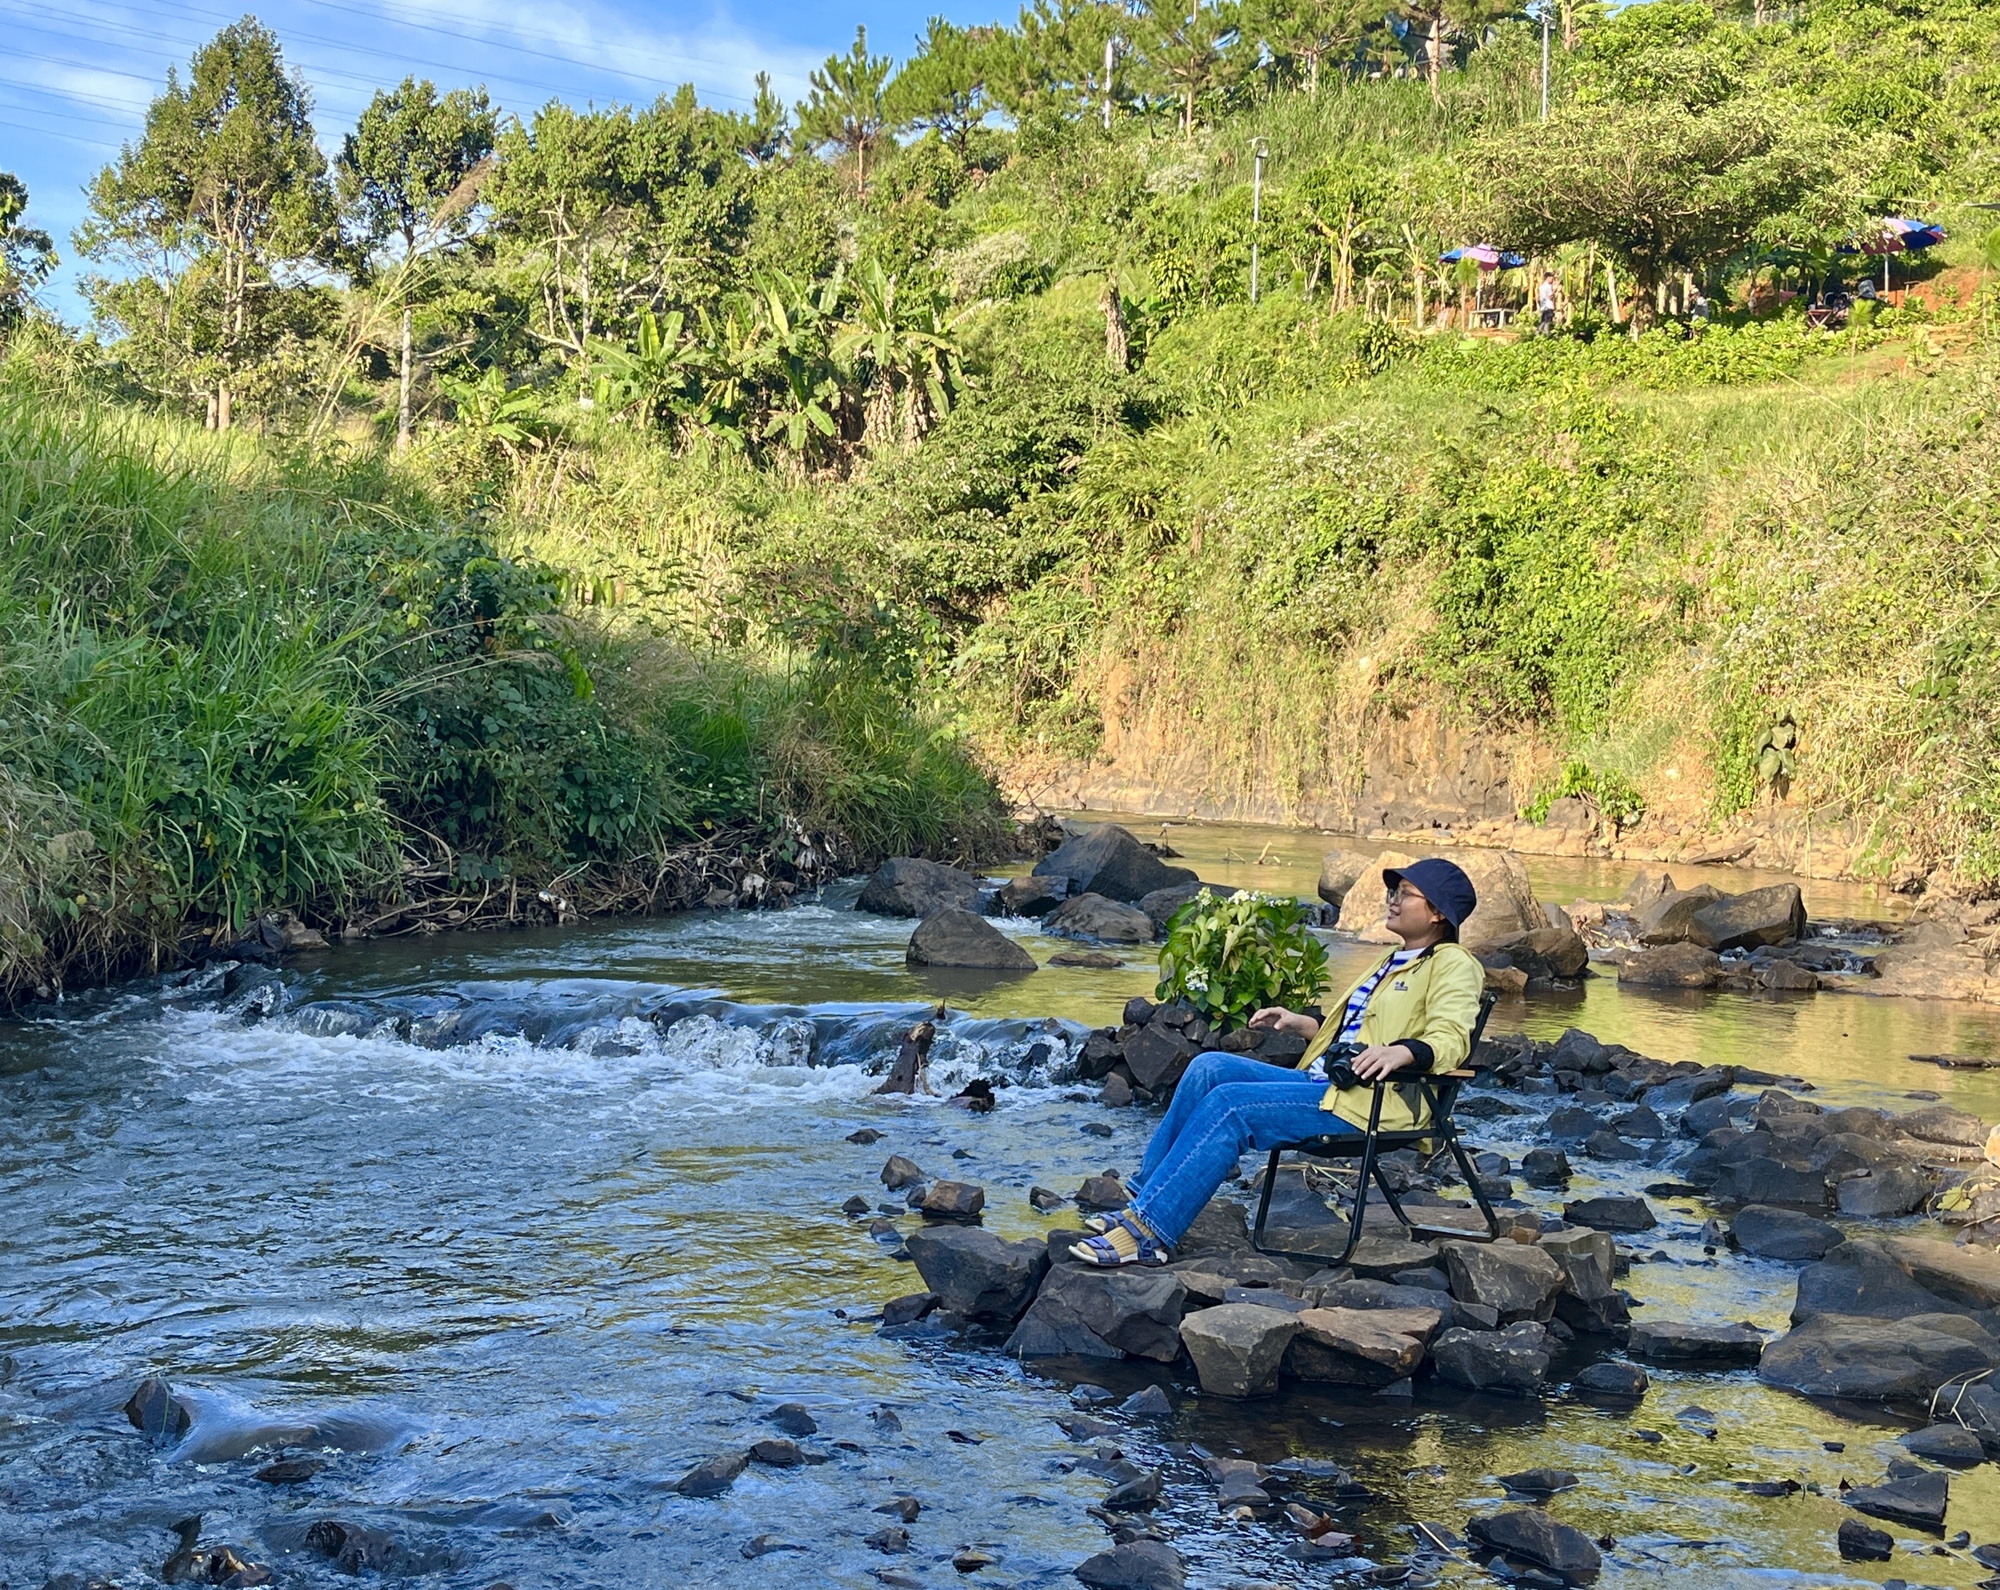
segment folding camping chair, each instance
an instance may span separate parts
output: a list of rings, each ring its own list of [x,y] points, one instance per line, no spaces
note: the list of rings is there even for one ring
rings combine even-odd
[[[1374,1082],[1369,1124],[1364,1134],[1343,1133],[1318,1136],[1272,1148],[1252,1232],[1255,1250],[1276,1256],[1341,1265],[1351,1256],[1363,1232],[1363,1217],[1371,1180],[1376,1183],[1393,1214],[1411,1237],[1428,1236],[1490,1242],[1500,1237],[1501,1225],[1459,1137],[1452,1113],[1461,1086],[1475,1075],[1463,1067],[1437,1075],[1424,1075],[1413,1078],[1429,1108],[1429,1124],[1411,1130],[1385,1130],[1379,1125],[1388,1078]],[[1288,1152],[1323,1161],[1357,1158],[1361,1161],[1346,1247],[1336,1258],[1267,1247],[1263,1239],[1281,1155]],[[1449,1148],[1487,1224],[1485,1237],[1459,1228],[1419,1226],[1405,1211],[1379,1163],[1379,1153],[1429,1143],[1434,1140]],[[1490,990],[1482,995],[1468,1050],[1468,1060],[1477,1047],[1498,995]]]

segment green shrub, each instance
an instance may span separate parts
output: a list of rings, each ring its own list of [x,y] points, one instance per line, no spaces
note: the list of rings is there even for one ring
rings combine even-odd
[[[1295,898],[1252,892],[1220,899],[1205,888],[1172,918],[1161,954],[1157,999],[1187,1002],[1224,1030],[1241,1027],[1255,1010],[1270,1005],[1308,1006],[1317,1000],[1326,982],[1326,950],[1306,926],[1307,908]]]
[[[1554,801],[1579,796],[1588,801],[1614,830],[1635,820],[1645,809],[1645,798],[1624,776],[1613,770],[1596,770],[1583,760],[1570,760],[1556,780],[1538,787],[1533,798],[1520,814],[1525,820],[1536,823],[1544,822]]]

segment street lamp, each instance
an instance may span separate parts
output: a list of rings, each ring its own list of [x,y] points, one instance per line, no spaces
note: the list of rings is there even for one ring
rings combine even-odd
[[[1548,119],[1549,105],[1550,45],[1552,0],[1541,0],[1541,95],[1540,118],[1544,123]]]
[[[1253,140],[1253,228],[1250,285],[1250,300],[1253,305],[1259,301],[1259,238],[1261,219],[1261,183],[1264,166],[1268,158],[1268,139],[1259,136]]]

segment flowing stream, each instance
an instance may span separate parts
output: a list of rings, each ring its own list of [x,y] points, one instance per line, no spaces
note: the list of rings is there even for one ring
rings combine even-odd
[[[1330,1583],[1275,1526],[1222,1521],[1191,1452],[1333,1459],[1372,1493],[1337,1509],[1375,1563],[1404,1562],[1419,1520],[1454,1528],[1502,1500],[1494,1474],[1554,1464],[1583,1478],[1552,1510],[1614,1540],[1602,1583],[1623,1588],[1683,1570],[1705,1585],[1973,1584],[1984,1572],[1957,1554],[1842,1565],[1833,1551],[1840,1481],[1877,1482],[1906,1418],[1817,1406],[1736,1375],[1661,1373],[1637,1410],[1472,1398],[1426,1383],[1412,1400],[1315,1392],[1232,1406],[1140,1366],[1024,1368],[979,1345],[884,1340],[867,1316],[917,1277],[839,1207],[853,1193],[888,1202],[876,1175],[890,1151],[988,1190],[987,1226],[1009,1237],[1047,1230],[1026,1193],[1136,1163],[1152,1114],[1105,1109],[1060,1078],[1081,1033],[1151,986],[1151,949],[1110,970],[1053,968],[1005,981],[916,975],[902,963],[910,925],[852,912],[851,885],[783,913],[724,913],[516,935],[449,935],[344,948],[271,972],[217,969],[71,998],[0,1029],[0,1590],[36,1590],[59,1572],[154,1584],[185,1516],[298,1587],[355,1583],[302,1545],[309,1524],[330,1517],[386,1531],[435,1586],[853,1585],[957,1583],[952,1554],[979,1545],[996,1559],[972,1583],[1059,1586],[1107,1537],[1086,1511],[1106,1489],[1056,1423],[1079,1377],[1125,1392],[1158,1378],[1176,1404],[1171,1418],[1120,1422],[1125,1453],[1168,1470],[1161,1514],[1198,1585]],[[1571,1024],[1667,1060],[1739,1061],[1808,1080],[1823,1099],[1897,1105],[1915,1089],[2000,1120],[2000,1072],[1940,1073],[1910,1052],[2000,1052],[2000,1012],[1861,996],[1637,995],[1599,977],[1570,999],[1504,1003],[1493,1025],[1552,1036]],[[1661,1199],[1625,1285],[1660,1316],[1783,1325],[1792,1298],[1791,1266],[1702,1251],[1700,1202]],[[1320,835],[1212,824],[1171,833],[1204,878],[1312,895]],[[952,1008],[933,1059],[936,1086],[982,1075],[1009,1080],[992,1115],[870,1094],[902,1028],[939,998]],[[767,1436],[782,1402],[805,1403],[820,1430],[800,1443],[827,1461],[785,1470],[754,1465],[718,1500],[689,1500],[670,1488],[692,1464]],[[120,1410],[147,1373],[164,1374],[198,1409],[184,1440],[154,1447]],[[1561,901],[1618,895],[1633,869],[1530,859],[1539,892]],[[2000,1536],[2000,1477],[1993,1464],[1953,1477],[1951,1529]],[[1902,906],[1856,885],[1805,884],[1815,916],[1891,917]],[[923,1503],[906,1556],[868,1547],[893,1494]],[[1646,1165],[1580,1173],[1568,1196],[1637,1188],[1669,1172]],[[276,1455],[310,1451],[327,1465],[305,1483],[273,1487],[252,1477]],[[1505,1119],[1474,1125],[1473,1140],[1519,1158]],[[1786,1498],[1748,1495],[1737,1482],[1789,1478],[1809,1488]],[[1489,1581],[1470,1563],[1429,1568],[1444,1583]],[[1043,961],[1064,944],[1005,923]],[[758,1536],[803,1549],[747,1555]],[[1336,947],[1336,977],[1367,951]]]

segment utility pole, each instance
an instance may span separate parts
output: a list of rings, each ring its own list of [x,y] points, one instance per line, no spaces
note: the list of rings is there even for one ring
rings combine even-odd
[[[1268,139],[1259,136],[1253,142],[1253,228],[1250,285],[1250,300],[1253,305],[1259,301],[1259,239],[1261,220],[1261,182],[1264,166],[1268,157]]]
[[[1105,41],[1103,73],[1104,92],[1102,114],[1104,130],[1108,133],[1111,129],[1113,110],[1113,78],[1117,46],[1117,37],[1113,34]]]
[[[1552,0],[1542,0],[1541,11],[1541,95],[1540,120],[1547,122],[1549,111],[1550,45],[1552,9]]]

